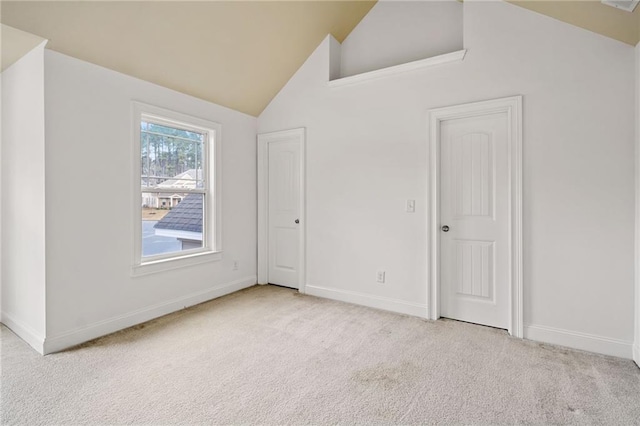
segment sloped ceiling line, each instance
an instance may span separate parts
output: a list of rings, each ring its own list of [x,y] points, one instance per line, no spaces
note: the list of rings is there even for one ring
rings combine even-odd
[[[259,115],[328,33],[341,43],[374,5],[374,1],[154,1],[2,1],[0,22],[49,40],[47,48],[255,116]],[[599,0],[583,1],[529,1],[509,0],[514,4],[634,45],[640,40],[640,6],[631,14],[602,4]],[[9,45],[2,39],[3,52]]]

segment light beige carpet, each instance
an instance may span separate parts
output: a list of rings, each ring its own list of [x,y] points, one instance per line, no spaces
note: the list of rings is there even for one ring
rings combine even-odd
[[[632,361],[580,352],[511,338],[504,331],[447,320],[434,322],[302,295],[276,286],[251,288],[103,338],[68,351],[43,357],[37,354],[11,332],[2,326],[1,424],[337,424],[415,424],[419,423],[512,424],[640,424],[640,371]]]

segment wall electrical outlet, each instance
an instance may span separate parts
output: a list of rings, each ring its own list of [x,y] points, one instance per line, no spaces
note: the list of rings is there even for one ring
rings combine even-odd
[[[239,268],[239,261],[235,260],[234,259],[233,264],[232,270],[238,270]]]
[[[377,282],[380,283],[384,283],[385,281],[385,271],[378,271],[377,274]]]
[[[406,205],[406,212],[410,213],[414,213],[415,211],[415,200],[407,200]]]

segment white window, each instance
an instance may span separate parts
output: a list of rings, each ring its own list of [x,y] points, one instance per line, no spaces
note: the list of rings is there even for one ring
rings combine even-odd
[[[133,106],[134,172],[134,238],[134,275],[142,274],[214,260],[221,259],[220,212],[220,124],[155,107],[135,102]]]

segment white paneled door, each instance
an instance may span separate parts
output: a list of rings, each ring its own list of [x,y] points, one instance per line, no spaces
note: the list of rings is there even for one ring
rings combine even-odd
[[[441,121],[440,134],[440,270],[441,285],[440,316],[506,329],[509,327],[510,288],[509,201],[509,118],[506,112]]]
[[[301,140],[286,138],[281,140],[273,140],[267,144],[268,158],[268,282],[297,289],[300,285],[301,235]]]

